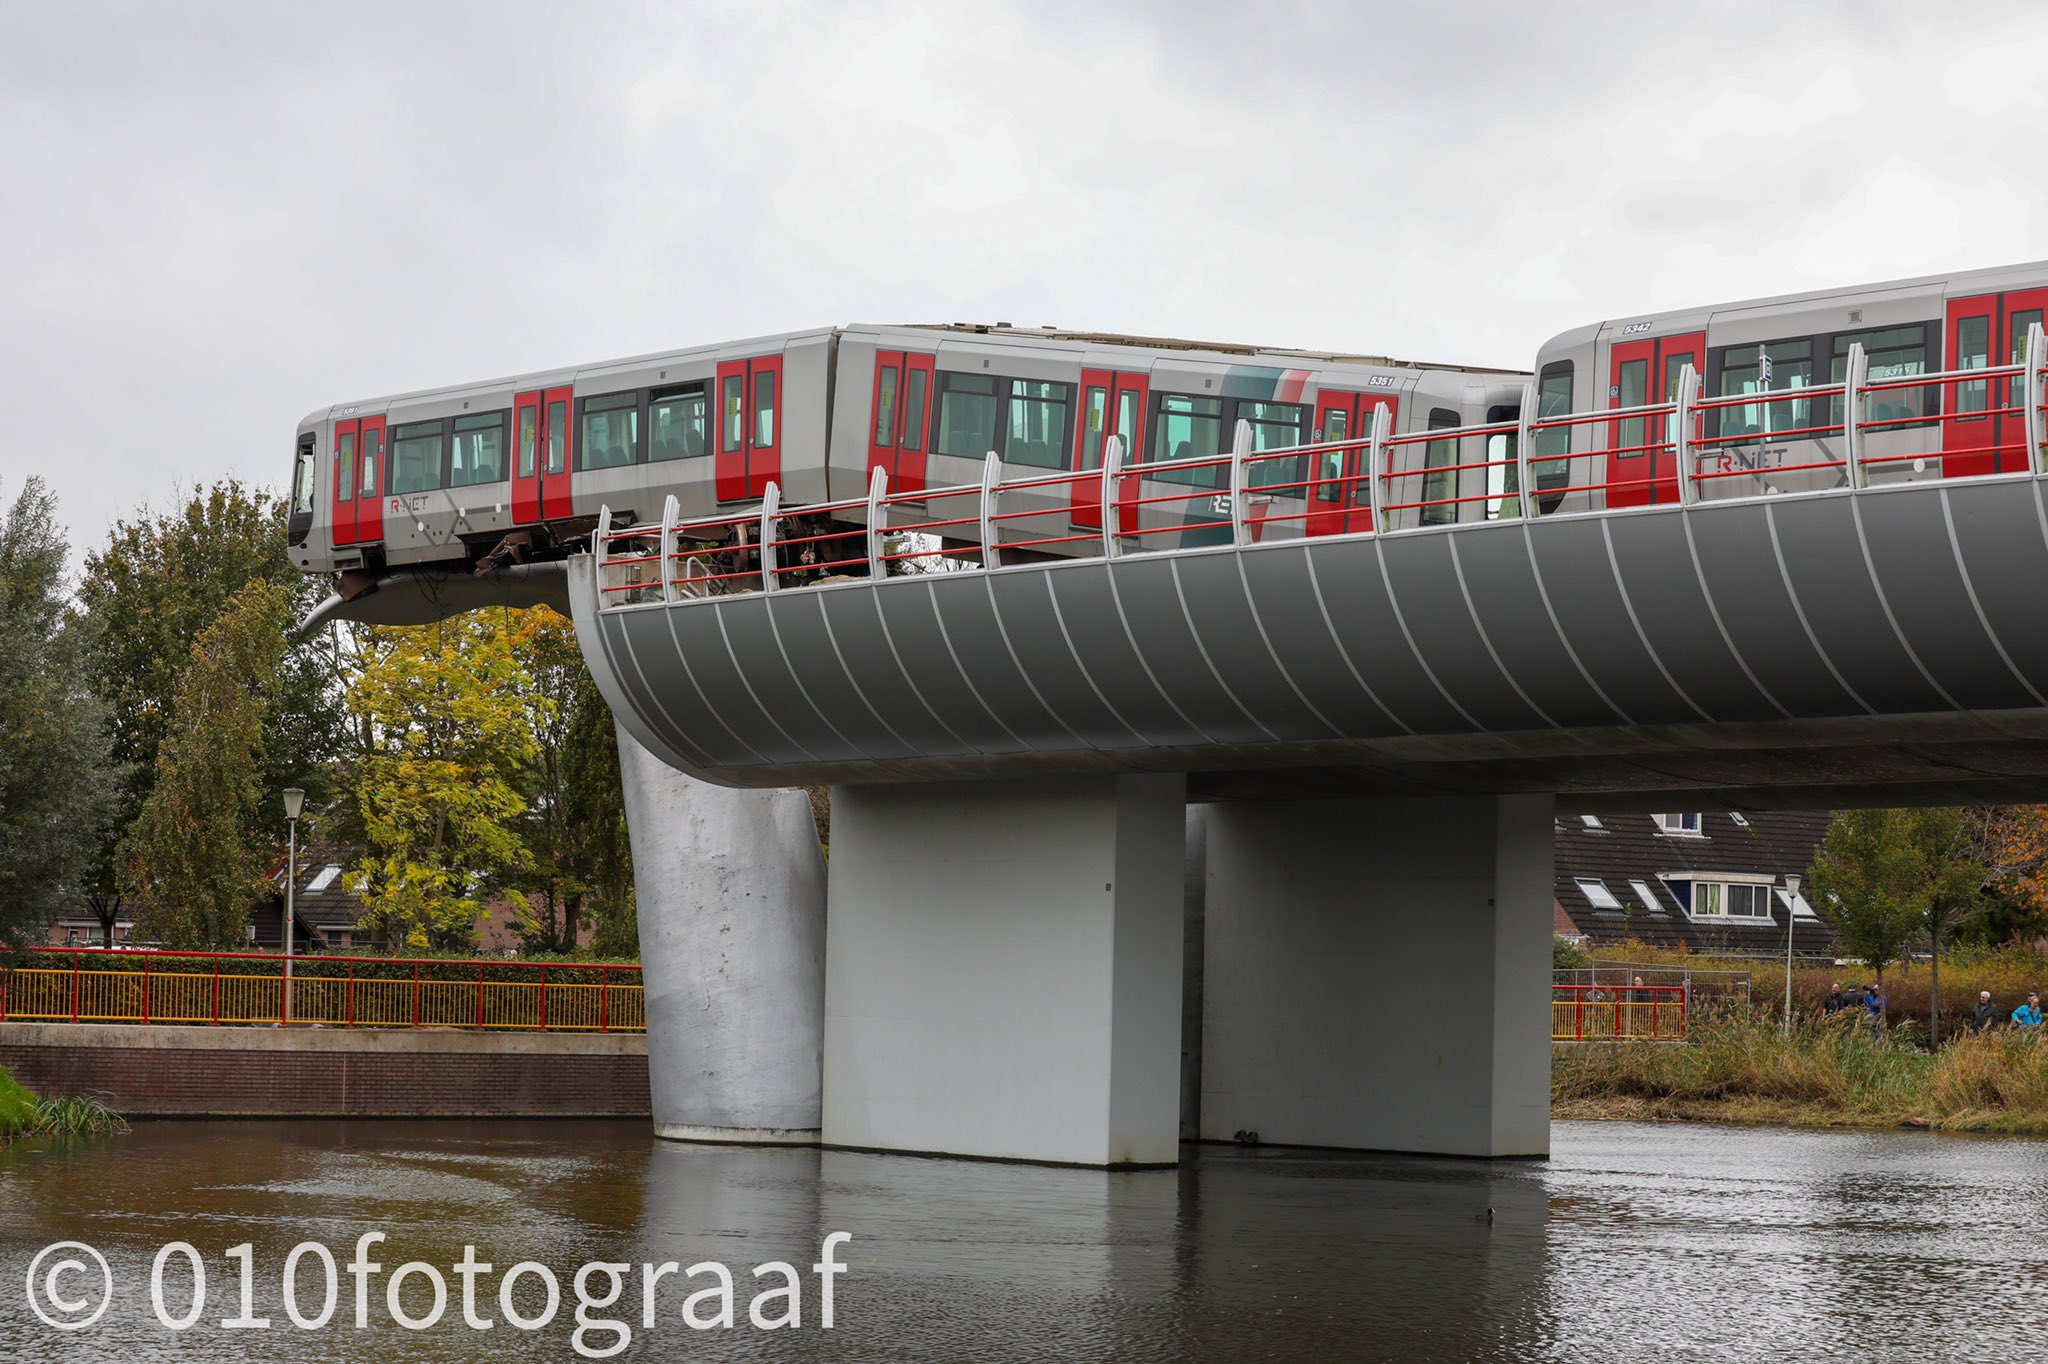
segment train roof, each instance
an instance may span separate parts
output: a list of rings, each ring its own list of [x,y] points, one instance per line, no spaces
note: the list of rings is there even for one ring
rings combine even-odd
[[[1390,356],[1117,333],[1069,330],[1049,325],[1041,327],[1018,327],[1006,322],[988,323],[956,322],[896,324],[907,329],[929,330],[960,334],[983,334],[1005,338],[1030,338],[1090,345],[1108,345],[1171,351],[1209,352],[1239,356],[1259,355],[1310,360],[1333,364],[1500,375],[1525,373],[1519,370],[1443,362],[1409,360]]]

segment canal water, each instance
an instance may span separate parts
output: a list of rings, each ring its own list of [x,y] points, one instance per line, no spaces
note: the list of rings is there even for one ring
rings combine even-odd
[[[118,1138],[0,1151],[0,1361],[575,1359],[579,1267],[592,1261],[626,1266],[617,1306],[585,1309],[591,1322],[619,1321],[632,1337],[613,1358],[854,1361],[2024,1359],[2048,1346],[2048,1142],[1878,1132],[1876,1135],[1648,1125],[1558,1123],[1550,1161],[1514,1164],[1204,1147],[1178,1172],[1120,1174],[786,1149],[741,1150],[656,1143],[644,1122],[149,1122]],[[296,1245],[319,1241],[337,1262],[335,1316],[316,1330],[285,1317],[279,1278]],[[202,1258],[207,1294],[198,1321],[183,1331],[159,1322],[150,1292],[152,1266],[167,1243],[185,1242]],[[447,1294],[439,1322],[416,1333],[392,1324],[388,1282],[411,1261],[437,1266]],[[537,1321],[548,1305],[545,1279],[536,1270],[502,1299],[500,1278],[520,1260],[549,1266],[561,1296],[550,1324],[523,1331],[504,1320],[504,1304]],[[691,1329],[684,1300],[700,1288],[699,1316],[716,1317],[717,1275],[689,1267],[716,1261],[734,1275],[735,1327]],[[193,1301],[192,1265],[182,1251],[163,1256],[164,1311],[183,1318]],[[296,1259],[295,1303],[306,1320],[325,1306],[326,1271],[317,1255]],[[835,1252],[834,1327],[821,1329],[820,1275],[812,1267],[829,1232],[850,1233]],[[432,1278],[413,1270],[400,1284],[397,1306],[422,1321],[435,1305]],[[799,1271],[798,1326],[758,1330],[750,1304],[771,1321],[791,1310],[778,1260]],[[109,1279],[106,1312],[91,1327],[59,1332],[35,1314],[85,1316]],[[647,1263],[680,1267],[655,1281],[655,1327],[642,1325]],[[364,1232],[383,1232],[368,1257],[383,1267],[358,1277],[347,1271]],[[579,1338],[588,1352],[615,1348],[623,1331],[597,1326]],[[30,1263],[48,1243],[89,1244],[106,1262],[105,1274],[74,1247]],[[464,1252],[480,1331],[463,1319]],[[611,1283],[607,1270],[586,1278],[586,1297],[600,1301]],[[270,1327],[223,1328],[222,1319],[269,1318]],[[241,1301],[242,1262],[251,1269],[247,1312]],[[360,1281],[368,1326],[354,1324]]]

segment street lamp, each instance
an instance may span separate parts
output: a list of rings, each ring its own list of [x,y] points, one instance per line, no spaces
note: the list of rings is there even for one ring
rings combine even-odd
[[[296,870],[296,827],[302,811],[305,794],[303,789],[287,788],[281,792],[289,825],[287,895],[284,931],[284,978],[281,1017],[282,1024],[288,1027],[291,1016],[292,964],[294,941]]]
[[[1799,874],[1788,874],[1785,878],[1787,913],[1787,943],[1784,1036],[1789,1039],[1792,1005],[1793,933],[1796,918],[1796,907],[1802,879]]]

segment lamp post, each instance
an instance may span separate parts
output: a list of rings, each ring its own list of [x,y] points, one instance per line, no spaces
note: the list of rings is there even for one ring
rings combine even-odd
[[[1792,1009],[1793,932],[1796,919],[1796,907],[1802,879],[1799,874],[1788,874],[1785,878],[1787,910],[1787,941],[1784,1037],[1789,1038]]]
[[[289,824],[287,891],[284,928],[284,976],[281,1015],[281,1024],[288,1027],[291,1016],[292,960],[294,941],[296,871],[296,827],[302,811],[305,792],[298,788],[288,788],[281,792]]]

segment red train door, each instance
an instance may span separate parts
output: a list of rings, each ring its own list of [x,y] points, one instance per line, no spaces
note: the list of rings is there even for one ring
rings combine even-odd
[[[564,520],[572,516],[573,449],[575,441],[573,387],[563,386],[546,390],[542,396],[540,483],[540,513],[543,520]]]
[[[720,422],[714,472],[716,495],[721,502],[762,497],[769,482],[780,480],[782,356],[778,355],[720,363],[717,370]]]
[[[1146,460],[1148,456],[1145,441],[1145,416],[1150,378],[1146,372],[1116,372],[1113,377],[1110,409],[1114,419],[1113,433],[1120,437],[1122,448],[1122,461],[1125,466]],[[1134,475],[1121,480],[1117,495],[1119,507],[1119,529],[1124,533],[1134,533],[1138,528],[1138,507],[1134,502],[1140,495],[1140,478]]]
[[[890,492],[922,492],[927,480],[926,429],[934,362],[932,354],[878,350],[871,409],[869,469],[880,467],[888,471]]]
[[[1108,370],[1084,369],[1081,374],[1081,418],[1078,423],[1070,471],[1079,476],[1100,470],[1106,441],[1111,432],[1111,396],[1116,376]],[[1074,527],[1099,529],[1101,525],[1101,488],[1099,478],[1076,477],[1069,485],[1070,519]]]
[[[1618,508],[1679,501],[1674,431],[1640,415],[1610,423],[1606,505]],[[1628,408],[1672,401],[1676,397],[1678,377],[1686,363],[1704,372],[1704,332],[1661,337],[1648,337],[1614,344],[1611,349],[1610,408]]]
[[[515,395],[514,412],[514,446],[512,468],[512,512],[514,525],[529,525],[541,520],[541,482],[540,469],[542,393],[538,390]]]
[[[380,415],[361,418],[358,453],[359,471],[357,482],[356,533],[358,542],[365,544],[381,543],[383,538],[382,471],[384,461],[386,417]]]
[[[2018,379],[1962,381],[1948,387],[1942,445],[1945,478],[2027,470],[2023,383]],[[1947,369],[1966,370],[2021,361],[2029,327],[2048,313],[2048,290],[2030,290],[1949,301],[1945,325]]]
[[[338,546],[356,544],[356,499],[357,457],[360,434],[360,420],[351,419],[334,423],[334,470],[331,482],[333,503],[333,543]]]

